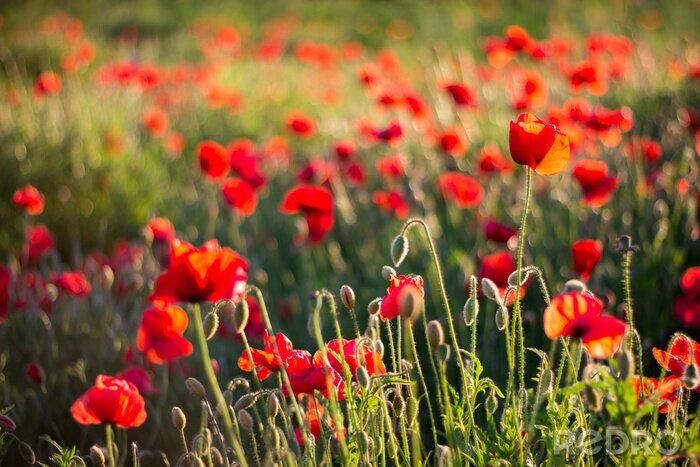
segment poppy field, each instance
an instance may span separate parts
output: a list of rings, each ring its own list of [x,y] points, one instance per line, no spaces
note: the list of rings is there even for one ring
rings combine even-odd
[[[700,182],[700,50],[697,2],[560,2],[526,6],[518,1],[480,2],[244,2],[228,5],[188,2],[50,2],[0,4],[0,465],[110,466],[437,465],[698,465],[700,461]]]

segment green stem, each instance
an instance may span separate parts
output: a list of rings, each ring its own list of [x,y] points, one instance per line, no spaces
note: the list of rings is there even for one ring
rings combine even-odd
[[[113,443],[112,428],[110,424],[105,425],[105,435],[107,448],[108,458],[107,460],[110,467],[115,467],[115,461],[113,447]]]
[[[432,405],[425,380],[419,360],[419,356],[416,345],[411,323],[407,321],[405,324],[408,330],[407,339],[412,350],[415,363],[429,411],[429,416],[434,444],[434,448],[436,451],[438,447],[437,432]]]
[[[630,340],[629,344],[635,346],[635,350],[637,363],[638,373],[640,377],[643,377],[643,365],[641,341],[635,327],[634,320],[634,316],[631,291],[631,262],[633,250],[629,249],[623,252],[623,280],[625,300],[627,311],[627,318],[630,329]],[[640,391],[642,399],[645,397],[645,390]]]

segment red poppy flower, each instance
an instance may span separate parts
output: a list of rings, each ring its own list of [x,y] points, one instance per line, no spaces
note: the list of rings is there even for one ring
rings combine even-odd
[[[324,184],[329,182],[337,166],[329,161],[319,158],[312,158],[298,173],[296,177],[298,181],[320,184]]]
[[[403,219],[408,217],[409,213],[409,206],[401,194],[396,191],[384,191],[378,190],[373,193],[372,200],[381,210],[391,214],[397,218]]]
[[[99,375],[96,380],[95,385],[75,401],[70,410],[71,414],[76,422],[84,425],[95,424],[113,424],[120,428],[128,429],[137,427],[143,424],[147,417],[144,400],[135,386],[126,380],[103,375]]]
[[[164,135],[168,127],[168,116],[164,111],[158,108],[149,108],[144,114],[142,120],[143,125],[147,128],[151,136],[152,137],[156,138]]]
[[[380,176],[384,178],[393,178],[397,179],[402,177],[405,173],[405,166],[400,156],[395,155],[393,156],[388,156],[377,159],[376,164],[377,170]]]
[[[32,185],[26,185],[26,186],[15,191],[13,198],[13,202],[15,206],[25,209],[28,214],[34,216],[42,213],[44,209],[44,195]]]
[[[480,153],[479,167],[481,172],[487,174],[508,172],[512,170],[512,167],[502,155],[501,152],[497,146],[484,146]]]
[[[672,313],[675,318],[682,323],[684,327],[691,328],[700,329],[700,297],[687,294],[684,294],[674,300],[672,307]]]
[[[141,394],[150,395],[159,393],[158,389],[153,386],[151,379],[147,371],[140,367],[131,367],[117,374],[116,378],[122,379],[134,385]]]
[[[512,105],[517,110],[522,110],[539,108],[545,105],[547,101],[547,88],[544,80],[540,74],[531,70],[520,70],[513,75],[514,82],[510,92]]]
[[[92,290],[92,286],[87,280],[85,276],[82,272],[68,272],[60,275],[52,282],[61,290],[76,298],[83,298],[89,296]]]
[[[507,243],[518,231],[514,228],[507,225],[501,224],[493,220],[490,220],[486,222],[484,229],[485,231],[486,238],[497,243]]]
[[[662,154],[662,149],[659,143],[647,137],[632,137],[627,145],[627,153],[630,157],[635,158],[642,157],[647,164],[652,164],[660,158]]]
[[[617,186],[617,178],[613,176],[608,175],[607,165],[602,161],[592,160],[581,160],[574,166],[573,173],[574,178],[578,181],[584,193],[582,204],[596,208],[600,207],[606,203],[611,197]]]
[[[298,111],[293,111],[287,117],[287,127],[294,133],[304,138],[312,136],[315,131],[315,125],[312,119],[303,113]]]
[[[170,242],[175,236],[175,230],[171,221],[165,218],[157,217],[149,220],[146,229],[151,235],[154,241],[159,242]]]
[[[247,263],[235,252],[229,248],[221,248],[216,240],[210,240],[198,249],[186,242],[176,239],[171,242],[171,260],[169,268],[157,278],[152,295],[148,298],[152,301],[179,302],[214,302],[225,300],[239,301],[244,292],[247,279]]]
[[[326,352],[327,360],[333,369],[340,374],[344,374],[344,369],[342,359],[348,365],[353,381],[356,381],[355,374],[360,365],[364,366],[370,376],[385,374],[386,370],[380,354],[364,343],[360,342],[360,339],[350,340],[341,339],[343,340],[334,339],[326,344]],[[313,358],[314,363],[320,365],[324,363],[322,351],[317,351]]]
[[[320,243],[332,229],[334,224],[334,209],[332,193],[326,187],[301,184],[293,188],[286,193],[279,209],[283,214],[292,214],[303,213],[307,224],[309,240],[313,244]]]
[[[31,363],[27,365],[25,371],[27,378],[35,384],[40,386],[44,383],[45,379],[45,374],[43,368],[39,364],[35,362],[31,362]]]
[[[380,317],[384,320],[392,319],[400,315],[399,305],[404,293],[409,293],[416,290],[422,296],[424,296],[423,280],[421,276],[408,276],[400,275],[391,279],[387,291],[387,295],[382,298],[380,305]]]
[[[22,259],[27,258],[31,264],[53,249],[55,243],[53,235],[45,225],[41,224],[36,224],[35,226],[26,228],[26,242],[22,250]]]
[[[10,284],[12,280],[12,273],[4,264],[0,263],[0,325],[9,311],[9,298]]]
[[[254,366],[256,368],[259,380],[263,380],[270,376],[271,373],[279,371],[281,366],[288,368],[303,368],[308,367],[311,363],[312,355],[307,351],[294,349],[291,341],[282,332],[270,337],[265,330],[263,339],[264,343],[264,350],[251,349],[252,361],[249,356],[247,350],[243,350],[237,362],[239,368],[244,371],[251,372]],[[276,355],[274,344],[276,342],[278,354]]]
[[[562,171],[570,159],[570,145],[568,137],[557,130],[556,126],[542,120],[530,113],[525,113],[520,115],[516,121],[511,121],[509,141],[511,156],[516,163],[527,166],[535,170],[539,175],[553,175]]]
[[[455,129],[448,129],[437,135],[437,140],[440,147],[443,152],[453,157],[459,157],[464,155],[467,146]]]
[[[161,364],[172,361],[191,354],[193,349],[192,344],[183,337],[188,324],[188,317],[184,310],[177,306],[157,301],[154,306],[146,309],[143,313],[137,334],[136,344],[138,348],[144,355],[148,361],[154,364]]]
[[[490,254],[483,258],[479,271],[479,280],[486,278],[490,279],[498,288],[501,295],[503,295],[508,287],[508,277],[517,269],[512,254],[508,251],[503,250]],[[515,299],[515,293],[510,293],[505,304],[509,305],[513,303]],[[520,290],[520,298],[524,297],[527,289],[527,284],[523,284]]]
[[[681,282],[680,282],[682,293],[695,297],[700,298],[700,267],[692,267],[685,270],[681,278]]]
[[[464,84],[455,82],[446,84],[444,86],[445,91],[449,93],[457,106],[475,107],[476,105],[475,91]]]
[[[165,137],[163,144],[169,156],[173,159],[175,159],[179,157],[184,149],[185,145],[185,140],[182,134],[178,132],[168,132]]]
[[[580,275],[583,280],[587,280],[600,260],[602,255],[602,243],[599,241],[591,239],[579,239],[572,245],[571,250],[573,261],[573,269]]]
[[[344,160],[350,159],[355,152],[356,148],[354,144],[350,141],[338,141],[333,147],[333,151],[339,159]]]
[[[250,216],[256,209],[258,200],[253,188],[244,180],[236,178],[230,178],[221,183],[221,188],[223,196],[227,204],[230,208],[244,216]]]
[[[62,84],[62,78],[53,72],[43,72],[38,77],[34,85],[34,95],[39,98],[46,95],[55,94],[61,90]]]
[[[230,169],[230,158],[225,148],[218,143],[213,141],[204,141],[197,147],[197,152],[201,169],[205,173],[207,177],[213,180],[221,179],[227,175]]]
[[[602,359],[611,357],[613,353],[617,351],[622,343],[627,326],[625,323],[609,315],[602,315],[603,304],[599,299],[583,293],[573,291],[561,294],[553,298],[544,313],[544,331],[549,339],[556,339],[563,336],[576,337],[581,339],[584,346],[593,358]]]
[[[605,82],[604,77],[598,65],[589,61],[585,61],[575,65],[569,73],[569,80],[572,91],[580,92],[585,86],[591,94],[595,96],[602,96],[607,90],[607,86]]]
[[[671,344],[666,351],[657,348],[653,348],[653,353],[654,357],[661,367],[670,372],[676,377],[682,377],[687,367],[693,364],[700,365],[700,344],[694,340],[684,335],[676,335],[672,340]]]
[[[252,141],[245,139],[238,139],[229,144],[228,148],[230,159],[230,165],[232,170],[241,178],[249,184],[252,188],[256,190],[264,186],[266,182],[266,178],[260,171],[258,165],[260,160],[256,154],[256,149]]]
[[[443,174],[439,177],[438,184],[440,192],[444,198],[454,201],[457,206],[462,209],[472,208],[478,206],[483,197],[483,190],[480,184],[473,178],[467,175],[457,172],[449,172]]]
[[[339,400],[343,400],[345,392],[344,381],[340,374],[328,364],[312,363],[306,363],[298,361],[292,361],[289,365],[285,365],[285,370],[287,371],[291,387],[294,394],[308,394],[312,395],[317,391],[322,394],[325,398],[330,398],[330,392],[334,390]],[[283,395],[289,396],[287,389],[283,387]]]
[[[385,142],[391,146],[395,146],[399,144],[403,136],[403,131],[400,123],[396,120],[389,122],[387,127],[383,129],[374,131],[374,136],[378,139]]]
[[[659,413],[669,413],[675,410],[677,399],[677,391],[684,385],[674,376],[669,376],[660,381],[655,378],[643,377],[645,399],[652,395],[659,397],[660,404],[658,410]],[[641,380],[639,376],[635,375],[630,378],[631,383],[638,401],[638,405],[641,405],[642,401],[640,397],[641,387]]]

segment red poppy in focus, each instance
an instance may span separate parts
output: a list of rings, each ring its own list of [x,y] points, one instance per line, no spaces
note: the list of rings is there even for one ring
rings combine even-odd
[[[670,345],[666,351],[657,348],[653,348],[653,356],[662,368],[672,373],[675,377],[680,378],[684,375],[687,367],[691,365],[700,365],[700,344],[687,336],[680,334],[674,336]],[[700,392],[700,386],[696,389]]]
[[[570,159],[570,145],[568,137],[557,130],[556,126],[540,119],[532,113],[525,113],[520,115],[516,121],[511,121],[509,140],[511,156],[516,163],[527,166],[542,175],[553,175],[562,171]]]
[[[156,138],[164,135],[168,127],[168,116],[161,108],[151,108],[146,110],[142,118],[143,125],[148,129],[150,136]]]
[[[42,224],[38,224],[32,227],[28,227],[26,231],[26,242],[22,249],[22,259],[28,259],[29,263],[33,263],[41,257],[53,249],[55,243],[53,235],[45,225]]]
[[[147,308],[143,313],[137,334],[136,345],[150,363],[161,364],[191,355],[193,348],[192,344],[183,337],[188,324],[188,317],[184,310],[178,306],[157,301],[154,306]]]
[[[141,394],[149,395],[156,394],[159,392],[153,385],[150,377],[147,371],[140,367],[131,367],[117,374],[116,378],[122,379],[134,385]]]
[[[202,170],[210,179],[215,180],[220,179],[226,176],[230,169],[229,156],[225,148],[217,142],[211,141],[204,141],[198,145],[197,152],[200,166]]]
[[[439,177],[438,184],[440,192],[444,198],[454,201],[457,206],[462,209],[466,209],[476,207],[481,201],[483,197],[483,189],[477,180],[467,175],[457,172],[449,172],[443,174]]]
[[[403,219],[409,216],[409,206],[401,194],[396,191],[386,191],[378,190],[373,193],[372,199],[375,205],[379,207],[381,211],[384,211],[393,215],[394,217]]]
[[[512,255],[509,251],[503,250],[490,254],[483,258],[479,271],[479,282],[484,278],[490,279],[498,288],[502,297],[508,287],[508,278],[517,268]],[[513,303],[515,299],[515,293],[510,293],[505,303],[509,305]],[[520,298],[524,297],[526,292],[526,283],[520,287]]]
[[[280,367],[291,368],[296,368],[305,367],[310,365],[312,356],[307,350],[295,350],[291,341],[282,332],[270,337],[266,330],[263,337],[264,345],[264,350],[251,349],[251,356],[249,356],[247,350],[243,350],[237,362],[239,369],[250,373],[255,366],[259,380],[263,380],[270,376],[271,373],[280,371]],[[278,353],[275,352],[275,343],[276,343]]]
[[[309,240],[313,244],[320,243],[332,229],[334,225],[334,206],[332,193],[326,187],[302,184],[293,188],[286,193],[279,209],[283,214],[293,214],[302,213],[307,223]]]
[[[583,280],[587,280],[600,260],[602,255],[602,244],[600,241],[591,239],[580,239],[573,243],[571,250],[573,262],[573,270],[579,274]]]
[[[353,381],[357,381],[355,375],[359,366],[364,366],[370,376],[385,374],[386,370],[380,354],[358,339],[350,340],[341,339],[343,340],[333,339],[326,344],[326,353],[327,359],[332,368],[340,374],[344,374],[343,362],[348,365]],[[317,351],[314,355],[313,360],[315,364],[323,365],[323,352]]]
[[[608,169],[605,162],[596,160],[581,160],[575,165],[573,171],[573,176],[579,183],[584,193],[582,203],[595,208],[602,207],[611,197],[617,186],[617,177],[608,175]]]
[[[59,289],[76,298],[83,298],[89,296],[92,291],[92,287],[82,272],[69,272],[60,274],[53,282]]]
[[[380,317],[384,320],[392,319],[400,315],[399,305],[406,293],[418,293],[422,298],[425,294],[423,286],[423,280],[421,276],[407,276],[402,275],[391,278],[387,293],[382,299],[380,305]]]
[[[652,395],[659,398],[659,404],[658,413],[664,413],[674,412],[677,400],[677,391],[684,385],[674,376],[667,376],[662,382],[654,378],[643,377],[645,399]],[[629,381],[632,385],[639,405],[643,402],[640,397],[641,387],[641,378],[636,375],[631,377]]]
[[[62,85],[62,78],[53,72],[43,72],[38,77],[34,85],[34,95],[39,98],[44,96],[58,93],[61,89]]]
[[[696,328],[700,328],[700,267],[693,267],[686,270],[682,276],[681,281],[681,285],[682,295],[674,300],[673,305],[673,316],[682,323],[685,327]]]
[[[258,199],[252,187],[244,180],[236,178],[230,178],[221,183],[221,191],[226,202],[229,207],[243,216],[249,216],[254,212],[257,206]]]
[[[443,86],[446,92],[450,94],[455,104],[458,106],[476,107],[476,99],[474,90],[464,84],[455,82],[453,83],[448,83]]]
[[[486,238],[497,243],[507,243],[512,237],[516,235],[518,231],[514,228],[507,225],[501,224],[493,220],[490,220],[486,222],[484,229]]]
[[[315,125],[312,119],[305,114],[299,111],[295,111],[288,114],[286,121],[287,127],[294,133],[304,138],[312,136],[315,131]]]
[[[544,331],[549,339],[556,339],[560,337],[573,337],[580,338],[584,346],[593,358],[604,359],[611,357],[619,348],[622,343],[627,327],[625,323],[609,315],[602,315],[603,303],[598,299],[590,295],[575,291],[561,294],[553,298],[544,313]]]
[[[198,249],[186,242],[176,239],[171,242],[170,267],[157,278],[153,292],[149,299],[153,301],[178,302],[216,302],[222,300],[231,300],[237,303],[244,293],[247,279],[247,262],[230,248],[221,248],[216,240],[209,240]]]
[[[13,197],[13,202],[16,207],[25,209],[28,214],[34,216],[42,213],[44,209],[44,197],[42,193],[32,185],[26,185],[26,186],[15,191]]]
[[[175,230],[171,221],[165,218],[157,217],[148,221],[146,228],[155,242],[170,242],[175,236]]]
[[[103,375],[98,375],[94,386],[76,400],[70,409],[71,414],[76,422],[84,425],[95,424],[113,424],[120,428],[126,429],[138,427],[143,424],[147,417],[144,400],[136,387],[131,383],[125,380]]]

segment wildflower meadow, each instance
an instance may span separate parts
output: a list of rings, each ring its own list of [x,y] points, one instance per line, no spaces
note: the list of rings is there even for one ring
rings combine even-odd
[[[700,181],[700,3],[626,0],[579,2],[268,1],[250,2],[11,0],[0,3],[0,466],[227,466],[700,465]]]

